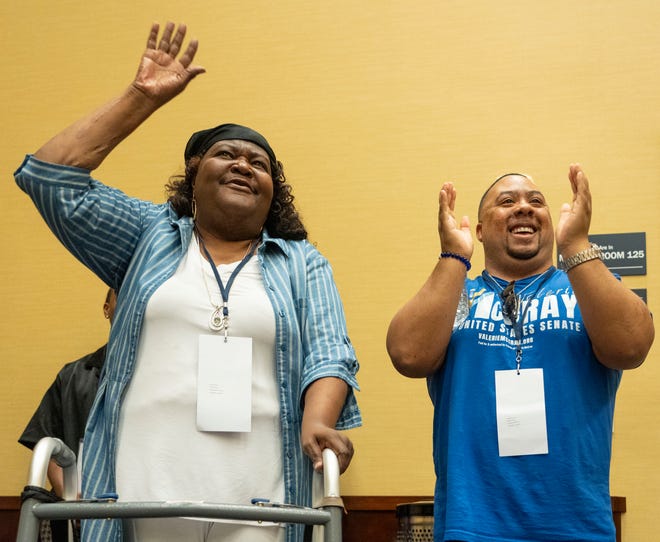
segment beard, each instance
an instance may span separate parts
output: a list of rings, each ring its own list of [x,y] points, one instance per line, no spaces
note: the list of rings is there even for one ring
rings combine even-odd
[[[540,250],[540,244],[539,242],[532,244],[526,246],[520,246],[512,247],[511,245],[507,244],[505,248],[506,254],[515,259],[522,260],[527,260],[531,259],[535,257],[539,254]]]

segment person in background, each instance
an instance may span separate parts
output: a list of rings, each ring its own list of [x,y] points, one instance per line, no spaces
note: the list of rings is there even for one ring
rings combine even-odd
[[[265,137],[242,125],[224,124],[193,133],[184,150],[185,174],[170,181],[168,203],[158,204],[131,198],[89,176],[117,145],[163,105],[183,91],[205,69],[192,63],[198,47],[196,39],[183,48],[186,26],[168,23],[159,38],[159,24],[153,24],[135,79],[121,95],[59,133],[25,161],[15,174],[18,185],[29,194],[44,218],[65,246],[104,281],[118,289],[117,310],[108,345],[104,375],[88,423],[83,454],[83,497],[88,498],[115,491],[125,501],[187,500],[247,504],[255,497],[299,505],[311,505],[312,470],[322,468],[322,450],[330,447],[337,455],[342,473],[348,466],[354,453],[351,441],[341,430],[362,424],[355,396],[358,363],[347,333],[343,309],[328,261],[309,243],[281,165]],[[199,521],[172,518],[133,520],[124,531],[120,521],[83,521],[82,538],[87,541],[149,541],[301,542],[303,526]]]
[[[60,439],[78,456],[80,442],[83,438],[86,422],[96,394],[100,375],[105,359],[107,343],[94,352],[67,364],[59,371],[54,381],[44,395],[37,409],[20,437],[18,442],[30,449],[34,448],[38,441],[45,437],[55,437]],[[59,497],[63,497],[63,470],[56,462],[51,460],[48,467],[47,475],[54,493]],[[115,291],[109,287],[103,306],[104,317],[112,323],[116,301]],[[66,522],[51,522],[54,540],[66,540]]]
[[[516,173],[502,175],[486,191],[479,206],[476,236],[483,246],[486,269],[473,280],[467,277],[474,248],[468,217],[458,220],[454,215],[457,191],[452,183],[445,183],[440,192],[439,215],[440,257],[426,283],[393,317],[387,334],[387,348],[395,368],[406,377],[425,377],[434,407],[433,448],[436,478],[434,505],[434,540],[476,542],[581,540],[611,542],[615,537],[608,484],[615,396],[623,371],[641,365],[654,340],[654,325],[646,304],[605,267],[598,247],[588,241],[592,202],[588,181],[580,165],[573,164],[568,175],[573,195],[572,202],[563,204],[555,231],[544,195],[529,176]],[[554,241],[564,269],[553,267]]]

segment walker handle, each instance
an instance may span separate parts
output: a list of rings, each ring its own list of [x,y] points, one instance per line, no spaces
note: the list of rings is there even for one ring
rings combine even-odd
[[[52,437],[44,437],[38,441],[33,450],[33,455],[28,475],[28,485],[45,488],[48,466],[51,459],[55,460],[57,464],[63,468],[64,474],[64,481],[63,496],[64,500],[76,500],[78,496],[78,491],[76,461],[76,457],[72,450],[60,439]]]
[[[323,451],[323,465],[324,497],[340,497],[340,485],[339,483],[340,473],[338,457],[331,448],[325,448]]]

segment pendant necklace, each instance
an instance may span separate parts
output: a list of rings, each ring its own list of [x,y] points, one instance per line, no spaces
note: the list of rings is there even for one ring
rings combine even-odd
[[[227,340],[229,321],[229,311],[228,304],[229,292],[236,277],[253,255],[260,239],[254,239],[250,244],[244,256],[237,266],[232,272],[226,286],[223,283],[216,266],[199,233],[197,233],[197,237],[199,245],[205,255],[218,284],[222,300],[222,306],[214,303],[204,270],[204,261],[200,250],[200,259],[203,278],[209,300],[213,308],[208,325],[212,331],[224,331],[225,343]]]

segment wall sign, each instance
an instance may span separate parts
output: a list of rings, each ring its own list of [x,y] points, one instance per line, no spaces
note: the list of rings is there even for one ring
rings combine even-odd
[[[607,267],[613,272],[622,276],[627,275],[646,275],[646,237],[645,232],[637,232],[633,233],[601,234],[589,235],[589,240],[599,246],[602,252],[603,260]]]
[[[621,275],[646,275],[646,237],[645,232],[630,233],[589,235],[590,241],[599,245],[603,254],[603,260],[610,270]]]
[[[636,294],[646,303],[647,303],[647,290],[646,288],[643,288],[639,289],[632,289],[632,291]]]

